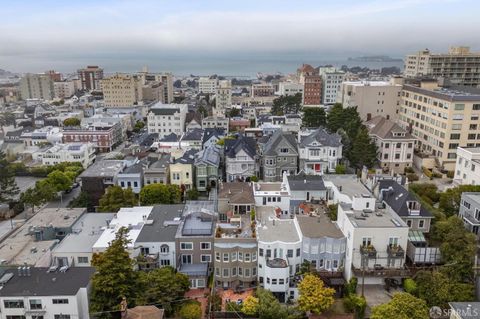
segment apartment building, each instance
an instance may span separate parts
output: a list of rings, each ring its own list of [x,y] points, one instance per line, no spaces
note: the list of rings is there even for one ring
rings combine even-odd
[[[307,106],[320,106],[322,102],[322,79],[317,69],[308,64],[304,64],[297,70],[297,74],[300,83],[304,84],[303,104]]]
[[[97,205],[100,198],[104,195],[105,191],[109,186],[116,185],[117,179],[117,175],[125,168],[125,164],[123,160],[104,160],[96,162],[87,169],[81,173],[79,177],[82,182],[82,191],[87,192],[90,196],[93,205]]]
[[[290,96],[298,94],[300,94],[303,96],[304,89],[304,85],[302,83],[295,81],[283,81],[279,83],[279,88],[277,94],[278,95],[283,95]]]
[[[479,87],[480,83],[480,52],[471,52],[469,47],[463,46],[458,47],[450,47],[448,53],[434,53],[427,49],[421,50],[414,54],[407,55],[405,59],[405,69],[404,74],[408,77],[420,77],[424,76],[438,78],[448,78],[451,83],[461,85]]]
[[[59,82],[54,82],[54,97],[62,99],[69,98],[76,92],[76,87],[74,81],[63,81]]]
[[[77,70],[78,77],[80,81],[82,90],[90,91],[95,90],[100,90],[100,82],[103,78],[103,69],[97,66],[88,66],[85,68]]]
[[[63,133],[63,137],[62,139],[63,143],[92,143],[99,152],[111,152],[114,148],[120,144],[123,139],[122,130],[122,125],[118,122],[114,123],[108,122],[94,122],[87,126],[79,127],[65,127]]]
[[[480,193],[469,192],[465,192],[461,194],[460,208],[459,213],[459,217],[464,221],[465,228],[477,236],[477,240],[479,238],[480,218]]]
[[[19,84],[21,97],[23,100],[32,99],[51,100],[55,97],[54,82],[48,74],[33,74],[29,73],[22,77]]]
[[[140,72],[136,74],[142,78],[142,82],[148,85],[153,87],[161,83],[162,97],[158,100],[164,103],[173,103],[174,99],[173,76],[173,74],[168,72],[158,73],[150,73],[146,67]]]
[[[215,107],[213,110],[213,116],[225,116],[225,110],[229,109],[232,105],[232,88],[230,80],[223,80],[219,82],[219,83],[216,89],[215,102]]]
[[[417,148],[423,152],[432,155],[438,159],[438,165],[448,170],[455,170],[456,154],[458,146],[469,148],[479,147],[480,131],[479,123],[480,113],[480,90],[464,87],[441,87],[435,82],[422,81],[421,86],[404,85],[399,120],[400,125],[417,138]]]
[[[480,185],[480,147],[470,148],[458,147],[457,152],[457,158],[455,168],[454,183],[458,185]]]
[[[229,125],[229,118],[225,118],[224,116],[211,116],[203,118],[202,123],[202,128],[205,129],[222,129],[226,132],[228,133]]]
[[[328,133],[325,129],[320,128],[315,130],[304,130],[299,132],[298,137],[299,166],[299,170],[304,172],[306,174],[321,175],[325,172],[334,172],[336,167],[343,155],[342,154],[343,146],[341,142],[341,136],[335,133],[333,134]]]
[[[377,158],[383,170],[397,173],[404,173],[405,167],[412,167],[413,163],[413,158],[415,143],[416,139],[403,128],[394,122],[382,116],[376,116],[365,123],[366,127],[368,128],[370,137],[374,140],[378,149]]]
[[[215,78],[201,77],[198,81],[199,93],[210,94],[215,94],[217,89],[218,81],[219,80]]]
[[[345,72],[336,69],[332,67],[319,67],[319,73],[322,79],[322,104],[327,105],[331,105],[337,102],[337,95],[341,90],[341,86],[345,78]]]
[[[2,280],[2,289],[0,289],[0,317],[5,319],[22,318],[89,318],[89,302],[90,280],[96,269],[89,267],[73,268],[60,270],[41,267],[20,267],[17,269],[4,269],[0,270],[0,277]]]
[[[95,146],[91,143],[70,143],[68,144],[56,144],[50,148],[41,153],[40,156],[42,160],[42,165],[55,165],[64,162],[80,162],[85,170],[89,166],[94,162],[96,157],[95,152]]]
[[[142,89],[143,83],[139,77],[133,75],[116,73],[116,74],[101,80],[101,85],[104,98],[104,105],[107,107],[130,107],[134,105],[138,105],[143,100]]]
[[[367,121],[375,116],[380,115],[393,120],[397,118],[398,109],[400,109],[402,84],[403,79],[399,78],[393,78],[389,81],[346,81],[342,83],[340,91],[337,94],[337,102],[342,104],[345,107],[356,107],[362,120]]]
[[[272,84],[266,83],[261,83],[257,84],[252,84],[251,91],[251,96],[252,98],[273,96],[275,92],[275,90]]]
[[[149,133],[158,133],[159,139],[161,139],[170,134],[173,133],[179,136],[181,136],[185,130],[185,121],[186,115],[188,111],[188,104],[164,104],[158,103],[151,107],[147,117],[147,125]]]

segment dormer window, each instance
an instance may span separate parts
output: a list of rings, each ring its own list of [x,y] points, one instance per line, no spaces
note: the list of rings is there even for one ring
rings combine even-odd
[[[420,213],[420,208],[421,206],[419,202],[417,201],[407,201],[407,205],[408,209],[410,215],[419,215]]]
[[[289,153],[289,149],[287,148],[281,148],[280,151],[281,154],[288,154]]]

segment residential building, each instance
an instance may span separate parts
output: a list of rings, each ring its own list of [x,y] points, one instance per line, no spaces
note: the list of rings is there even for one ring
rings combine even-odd
[[[63,143],[92,143],[99,152],[110,152],[123,141],[122,127],[119,121],[114,123],[110,122],[97,121],[82,127],[65,127],[63,133],[63,137],[62,139]]]
[[[318,70],[313,68],[310,64],[303,64],[297,71],[297,73],[299,80],[304,86],[303,101],[303,105],[308,106],[320,106],[322,102],[322,79],[318,72]]]
[[[45,71],[44,74],[48,75],[54,82],[58,82],[62,81],[62,74],[53,70],[48,70],[50,71]]]
[[[215,107],[213,110],[213,116],[225,116],[225,110],[229,109],[232,105],[232,86],[230,80],[222,80],[216,89],[215,102]]]
[[[48,74],[34,74],[28,73],[23,77],[21,78],[19,86],[20,86],[20,93],[23,100],[32,99],[53,100],[55,96],[54,91],[54,86],[53,81]]]
[[[480,129],[479,125],[480,111],[480,90],[466,87],[439,87],[437,82],[422,81],[421,86],[404,85],[402,96],[402,102],[399,119],[399,124],[417,138],[417,147],[421,152],[432,155],[438,159],[438,165],[447,170],[454,170],[456,161],[456,151],[458,147],[479,147]]]
[[[263,180],[266,182],[281,181],[283,177],[283,173],[286,172],[292,175],[296,174],[298,169],[298,153],[297,144],[294,134],[284,133],[280,130],[276,130],[261,149],[263,174]]]
[[[182,135],[185,130],[185,123],[186,115],[188,111],[188,104],[162,104],[158,103],[151,107],[148,113],[147,121],[148,133],[158,133],[160,139],[174,132],[177,135]]]
[[[169,167],[171,160],[171,154],[165,153],[161,153],[158,158],[149,158],[148,166],[144,167],[143,173],[144,179],[144,185],[155,184],[159,183],[160,184],[168,184],[170,176]]]
[[[220,171],[220,159],[221,161],[220,149],[217,145],[213,145],[196,153],[195,158],[194,164],[195,168],[195,179],[196,187],[198,191],[204,192],[211,188],[215,188],[217,186],[218,180],[222,175]]]
[[[427,49],[419,51],[414,54],[407,55],[405,61],[405,69],[404,74],[408,77],[421,77],[448,78],[451,83],[461,85],[477,87],[480,85],[480,52],[471,52],[469,47],[461,46],[459,47],[450,47],[448,53],[434,53]]]
[[[304,86],[302,83],[295,81],[283,81],[279,83],[279,89],[277,93],[276,94],[281,96],[283,95],[288,96],[292,96],[297,94],[301,94],[303,97]]]
[[[237,181],[243,181],[253,176],[258,176],[259,169],[259,165],[256,149],[256,143],[254,139],[250,137],[246,137],[241,134],[237,134],[235,139],[230,139],[232,138],[225,139],[224,149],[225,155],[225,161],[226,181],[230,182]]]
[[[480,216],[480,193],[468,192],[463,192],[461,195],[460,208],[459,213],[459,217],[463,220],[466,229],[474,234],[479,238]]]
[[[377,157],[381,168],[386,171],[402,174],[407,167],[412,167],[413,161],[414,150],[416,139],[403,128],[393,121],[389,120],[382,116],[374,116],[371,120],[366,122],[365,124],[369,131],[370,137],[374,140],[378,150]]]
[[[194,128],[196,129],[187,130],[182,136],[180,142],[180,147],[183,149],[189,149],[194,148],[199,150],[202,149],[202,142],[203,138],[204,130],[200,128]]]
[[[273,208],[275,212],[277,218],[290,218],[290,206],[291,194],[285,182],[253,182],[252,185],[254,196],[256,209],[258,216],[261,210],[268,210],[268,214],[270,214],[270,209]]]
[[[340,201],[338,207],[337,224],[347,240],[344,274],[347,281],[354,277],[361,277],[365,284],[383,284],[385,278],[405,278],[409,276],[409,272],[404,268],[405,260],[405,250],[407,246],[409,227],[393,210],[378,208],[374,197],[367,193],[352,196],[350,205]]]
[[[275,90],[272,84],[266,83],[261,83],[257,84],[252,84],[251,91],[251,96],[252,98],[273,96],[275,92]]]
[[[77,70],[77,72],[81,85],[81,89],[84,90],[89,91],[96,90],[100,90],[101,86],[100,87],[100,82],[103,78],[103,69],[98,67],[99,66],[87,66],[86,68]]]
[[[300,229],[294,219],[280,219],[275,216],[274,208],[270,206],[270,214],[266,214],[257,219],[258,223],[256,228],[258,244],[258,285],[272,292],[281,302],[285,302],[291,297],[295,297],[299,294],[295,286],[295,274],[299,272],[302,261],[302,241]]]
[[[327,191],[322,176],[301,174],[297,175],[289,175],[285,173],[283,176],[283,185],[285,185],[287,191],[290,195],[290,205],[289,210],[290,214],[297,214],[299,205],[303,203],[314,203],[318,204],[326,200],[327,196]]]
[[[222,221],[227,221],[235,215],[246,215],[250,216],[251,211],[254,210],[255,204],[255,200],[251,184],[246,182],[232,182],[228,183],[220,183],[218,197],[218,205],[219,219]]]
[[[247,128],[249,128],[251,123],[250,120],[238,117],[233,117],[235,118],[230,118],[229,123],[229,131],[236,132],[242,132]]]
[[[194,175],[194,170],[195,154],[199,151],[195,149],[191,149],[186,151],[182,156],[176,159],[172,159],[173,163],[170,163],[169,170],[170,183],[174,185],[182,186],[187,190],[191,189],[195,186]]]
[[[375,116],[380,115],[390,119],[397,119],[401,101],[402,82],[402,78],[393,78],[389,81],[343,81],[341,89],[337,94],[337,102],[342,104],[344,108],[349,107],[356,107],[362,120],[368,121]]]
[[[56,144],[45,151],[40,155],[42,160],[42,165],[55,165],[64,162],[77,162],[81,163],[84,169],[94,163],[96,157],[95,152],[95,146],[91,143],[70,143],[68,144]]]
[[[61,128],[49,126],[44,127],[33,130],[26,130],[22,131],[20,135],[19,140],[23,141],[26,147],[35,146],[48,143],[55,144],[62,141],[62,133],[60,129]]]
[[[105,107],[132,107],[130,106],[141,104],[143,99],[142,89],[143,83],[140,77],[134,75],[117,73],[113,75],[105,78],[101,81],[101,85],[104,98],[104,103]]]
[[[343,154],[343,146],[340,135],[336,133],[330,134],[323,128],[319,128],[315,130],[304,130],[298,133],[299,170],[304,172],[306,174],[321,175],[324,173],[328,173],[335,172],[336,167],[342,158]]]
[[[214,232],[216,217],[214,210],[214,203],[211,201],[192,201],[186,203],[182,218],[177,230],[175,238],[176,248],[176,258],[178,271],[189,276],[191,288],[203,288],[207,287],[207,281],[212,269],[214,246]]]
[[[87,192],[90,196],[93,205],[98,205],[98,202],[105,192],[106,188],[113,185],[117,185],[117,177],[120,172],[122,172],[125,167],[124,161],[120,160],[102,160],[96,162],[80,174],[79,178],[82,180],[82,191]]]
[[[468,148],[458,147],[457,152],[457,158],[456,162],[455,169],[454,183],[461,185],[480,185],[480,147],[474,148]]]
[[[331,105],[337,102],[337,94],[340,92],[342,83],[345,79],[345,72],[338,70],[335,68],[323,67],[319,67],[319,73],[322,79],[322,104],[327,105]]]
[[[17,269],[11,269],[1,270],[2,288],[0,291],[0,308],[1,318],[9,319],[18,318],[89,318],[89,302],[90,280],[96,269],[90,267],[74,268],[53,271],[46,267],[20,267]]]
[[[302,253],[301,251],[302,262],[308,261],[313,268],[319,272],[326,271],[338,271],[344,268],[345,262],[346,240],[346,236],[341,232],[336,223],[331,221],[325,214],[321,213],[312,216],[304,215],[295,215],[295,221],[299,227],[302,243]]]
[[[92,259],[93,253],[92,247],[101,235],[105,227],[108,227],[115,214],[106,212],[104,213],[88,213],[84,214],[73,224],[71,232],[54,247],[51,254],[52,260],[52,264],[61,267],[65,266],[72,267],[90,267]]]
[[[210,117],[205,117],[202,121],[202,128],[205,129],[209,128],[213,129],[217,128],[220,129],[224,129],[228,134],[229,124],[229,119],[224,117],[214,116],[208,116]]]
[[[166,266],[170,266],[176,268],[176,251],[175,238],[184,208],[182,203],[177,205],[158,205],[154,207],[142,228],[135,242],[135,246],[140,247],[140,254],[143,258],[138,259],[139,268],[146,270]]]
[[[198,79],[199,93],[210,94],[215,94],[217,89],[218,82],[218,78],[212,78],[202,77]]]
[[[224,138],[226,134],[226,130],[221,128],[205,128],[204,131],[202,144],[202,148],[206,148],[212,145],[216,145],[218,141]]]
[[[196,112],[188,112],[186,116],[186,130],[188,131],[194,129],[202,129],[202,116],[200,113]]]
[[[54,89],[54,96],[55,98],[64,99],[69,98],[75,94],[76,90],[75,84],[74,81],[63,81],[59,82],[55,82],[53,83]]]
[[[144,174],[143,172],[144,168],[144,164],[137,159],[133,165],[127,167],[122,171],[117,174],[117,185],[121,187],[122,189],[126,189],[130,188],[135,194],[139,194],[143,186],[144,178]]]

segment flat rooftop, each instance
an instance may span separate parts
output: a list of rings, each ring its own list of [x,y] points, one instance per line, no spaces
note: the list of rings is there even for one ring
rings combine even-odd
[[[86,210],[83,208],[63,208],[59,209],[55,208],[46,208],[39,211],[24,224],[3,240],[0,244],[0,261],[8,265],[22,265],[26,263],[27,265],[50,266],[50,261],[48,253],[58,242],[57,238],[53,240],[36,241],[34,236],[31,233],[35,227],[47,227],[51,226],[61,228],[66,228],[71,227]]]
[[[122,171],[125,165],[123,160],[102,160],[96,162],[79,175],[80,178],[85,177],[102,177],[106,176],[108,177],[112,177]]]
[[[86,213],[72,226],[72,233],[67,235],[54,249],[53,254],[62,253],[71,253],[92,252],[92,247],[107,227],[110,222],[114,217],[115,213]]]
[[[330,182],[338,188],[341,193],[346,195],[352,198],[357,195],[366,194],[370,194],[370,191],[362,184],[360,180],[356,175],[352,174],[341,175],[339,174],[324,174],[323,177],[326,187],[329,188],[328,182]]]
[[[321,238],[325,237],[334,238],[343,238],[344,236],[340,229],[338,227],[336,223],[331,221],[325,214],[321,213],[317,216],[296,215],[296,218],[303,236],[311,238]]]
[[[274,216],[275,212],[273,207],[265,207],[270,209],[270,216],[264,211],[262,212],[262,216],[257,223],[257,235],[258,241],[265,242],[274,242],[278,241],[290,243],[294,243],[300,241],[300,237],[296,227],[293,219],[279,219]]]
[[[351,211],[347,212],[347,216],[350,221],[355,228],[398,228],[403,227],[408,228],[407,224],[400,218],[397,214],[393,213],[386,209],[377,209],[374,211],[366,213],[365,211],[352,210],[352,204],[339,203],[344,211]]]
[[[254,191],[254,195],[273,195],[288,195],[286,188],[282,189],[282,182],[261,182],[259,183],[255,183]]]
[[[184,204],[180,204],[176,205],[156,205],[148,217],[147,222],[143,227],[138,236],[136,242],[171,242],[175,241],[175,236],[184,208]]]

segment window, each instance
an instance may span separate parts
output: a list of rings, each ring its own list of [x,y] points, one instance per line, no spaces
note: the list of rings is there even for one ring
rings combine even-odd
[[[229,262],[229,253],[223,253],[223,262]]]
[[[243,252],[238,252],[238,259],[239,261],[243,261]]]
[[[191,264],[192,262],[192,255],[188,254],[189,255],[182,255],[182,264]]]
[[[473,104],[472,109],[475,110],[480,110],[480,104]]]
[[[201,261],[202,263],[206,263],[211,262],[211,255],[207,254],[208,255],[201,255]]]
[[[202,242],[201,245],[201,250],[210,250],[211,248],[211,243],[207,242]]]
[[[460,138],[460,134],[458,133],[454,133],[450,135],[450,139],[455,140],[461,139]]]
[[[271,251],[272,250],[268,249],[266,251],[266,258],[271,258]]]
[[[166,259],[161,259],[160,261],[160,265],[163,266],[170,266],[170,260]]]
[[[425,224],[425,220],[421,219],[420,221],[419,219],[419,228],[424,228]]]
[[[338,268],[338,260],[333,260],[333,268]]]
[[[69,303],[68,299],[52,299],[52,303],[55,304],[67,304]]]
[[[281,154],[288,154],[289,152],[288,148],[281,148],[280,151]]]
[[[243,269],[244,268],[240,267],[238,269],[238,276],[243,276]]]
[[[88,262],[88,257],[80,257],[80,255],[77,259],[79,264],[88,264],[89,260]]]
[[[24,308],[24,304],[23,300],[17,299],[15,300],[4,300],[4,307],[7,308]]]
[[[251,253],[245,253],[245,257],[244,261],[246,262],[250,262],[251,259],[250,254]]]
[[[30,308],[30,309],[34,310],[35,309],[42,309],[42,304],[41,300],[37,299],[31,299],[33,300],[29,300]]]
[[[288,258],[292,258],[293,256],[293,250],[292,249],[288,249],[287,252],[287,256]]]
[[[162,246],[161,244],[160,251],[162,253],[168,253],[169,251],[169,246],[165,244],[163,244]]]
[[[245,277],[250,277],[250,268],[245,268],[245,272],[244,273]]]
[[[389,240],[389,246],[394,246],[398,245],[398,239],[399,241],[398,237],[390,237]]]
[[[264,256],[264,250],[265,249],[261,248],[259,250],[259,256],[262,257]]]
[[[389,148],[389,143],[385,143],[385,148]]]
[[[457,110],[464,110],[465,106],[464,104],[455,104],[454,109]]]
[[[369,237],[363,237],[362,240],[362,246],[367,246],[371,245],[371,238]]]
[[[193,250],[193,243],[191,242],[183,242],[181,243],[180,244],[180,249],[183,250]]]
[[[22,315],[8,315],[7,314],[6,319],[26,319],[26,317]],[[43,316],[39,316],[42,318],[40,319],[43,319]],[[33,319],[33,315],[32,318]]]
[[[301,249],[299,248],[297,248],[296,253],[296,257],[300,257],[301,253]]]
[[[237,260],[237,252],[232,252],[231,255],[231,260],[232,262]]]
[[[276,285],[277,283],[277,279],[272,279],[272,285]]]

